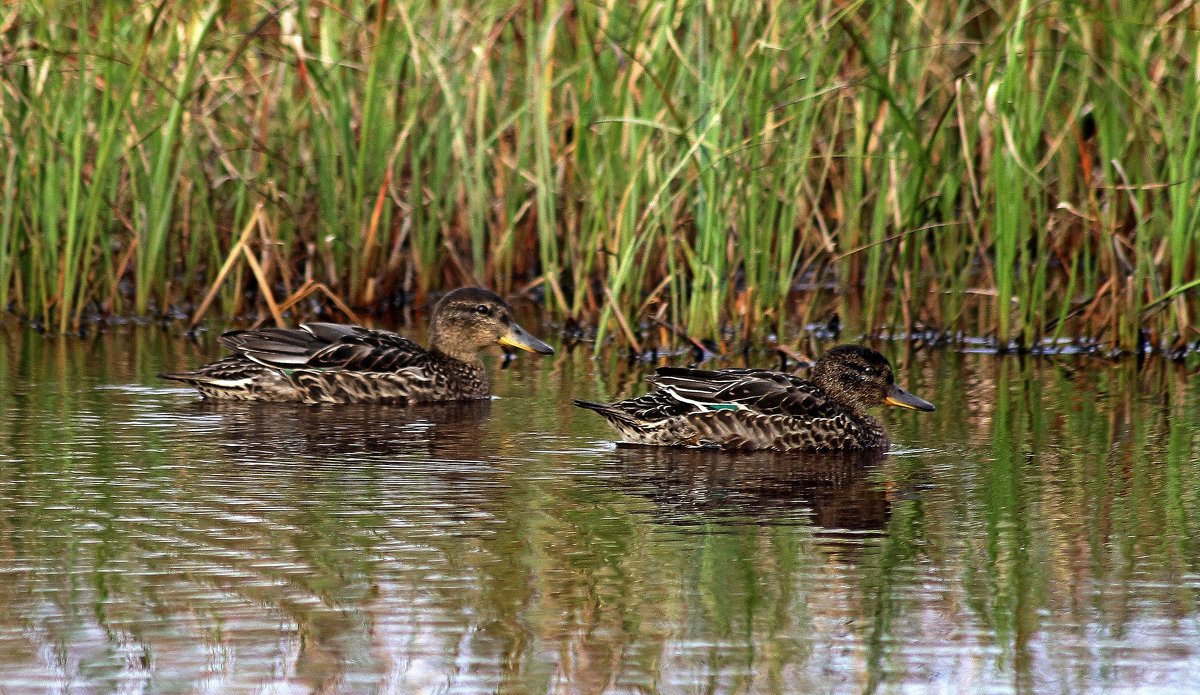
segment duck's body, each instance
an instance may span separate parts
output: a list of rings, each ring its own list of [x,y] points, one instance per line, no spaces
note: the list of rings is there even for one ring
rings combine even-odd
[[[750,369],[708,370],[661,368],[648,380],[655,389],[646,395],[608,405],[580,402],[580,406],[597,411],[619,432],[627,443],[664,446],[719,447],[729,449],[824,450],[881,448],[888,445],[888,436],[877,419],[839,406],[813,383],[786,373]]]
[[[883,402],[919,410],[934,410],[932,405],[896,387],[889,362],[877,352],[856,346],[842,346],[829,350],[814,366],[811,381],[787,373],[750,369],[709,370],[661,368],[649,380],[654,390],[643,396],[607,405],[580,401],[576,404],[601,413],[628,443],[665,446],[716,447],[733,450],[821,451],[883,449],[890,443],[882,423],[866,412],[866,408]]]
[[[236,354],[192,371],[165,377],[187,383],[209,398],[277,402],[336,403],[377,402],[410,403],[487,398],[491,384],[481,362],[470,363],[425,348],[394,333],[344,324],[310,323],[295,329],[264,329],[226,333],[218,341]]]
[[[497,296],[485,290],[470,288],[449,293],[435,309],[431,328],[432,346],[429,350],[395,333],[342,324],[310,323],[295,329],[270,328],[226,333],[218,341],[236,354],[189,372],[162,376],[191,385],[207,398],[254,401],[321,403],[414,403],[487,398],[491,390],[488,375],[477,353],[484,347],[498,343],[547,354],[554,351],[513,322],[507,305]]]

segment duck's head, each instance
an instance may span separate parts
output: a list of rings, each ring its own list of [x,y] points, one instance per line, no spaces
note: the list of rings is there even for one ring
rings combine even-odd
[[[872,349],[855,345],[841,345],[828,350],[818,358],[811,371],[811,380],[838,402],[860,412],[870,407],[885,404],[921,411],[935,411],[934,405],[906,391],[897,385],[891,365],[883,355]]]
[[[446,294],[434,308],[430,330],[431,346],[434,350],[463,361],[478,361],[477,353],[490,346],[500,344],[542,354],[553,354],[553,348],[530,334],[513,319],[512,310],[501,297],[490,291],[479,288],[462,288]]]

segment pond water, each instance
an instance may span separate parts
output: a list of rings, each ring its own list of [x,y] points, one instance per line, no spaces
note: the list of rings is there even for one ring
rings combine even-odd
[[[806,458],[615,447],[601,418],[570,406],[571,399],[633,395],[647,369],[577,348],[545,359],[526,355],[493,375],[498,399],[481,403],[411,408],[208,404],[154,376],[217,356],[216,341],[186,342],[173,331],[125,329],[91,339],[47,338],[18,330],[0,334],[0,692],[691,693],[781,693],[943,690],[1066,692],[1136,688],[1169,692],[1200,688],[1200,468],[1197,378],[1185,368],[1161,361],[1112,363],[1093,358],[1023,359],[885,346],[907,387],[939,405],[936,413],[886,412],[896,447],[884,458]]]

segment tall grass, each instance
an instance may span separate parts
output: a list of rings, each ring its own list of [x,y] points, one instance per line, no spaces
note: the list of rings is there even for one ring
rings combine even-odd
[[[541,293],[553,313],[644,349],[683,336],[738,343],[837,311],[852,313],[865,330],[962,332],[991,335],[1003,346],[1029,346],[1050,338],[1081,337],[1128,350],[1146,342],[1169,349],[1196,340],[1200,73],[1200,8],[1166,2],[964,4],[938,0],[868,3],[833,0],[699,2],[290,2],[95,3],[25,0],[0,8],[0,192],[0,302],[25,318],[67,332],[98,316],[188,312],[221,280],[216,307],[229,316],[321,284],[355,307],[372,308],[468,282]]]

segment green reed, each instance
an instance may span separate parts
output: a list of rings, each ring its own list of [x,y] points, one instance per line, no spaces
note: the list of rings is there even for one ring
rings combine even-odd
[[[1020,4],[969,10],[943,0],[867,4],[829,0],[793,3],[734,0],[721,13],[696,0],[668,3],[298,2],[281,6],[264,0],[141,4],[22,1],[0,10],[0,135],[7,148],[0,164],[0,303],[60,331],[76,330],[91,316],[187,312],[208,292],[250,221],[257,222],[246,242],[263,279],[238,255],[218,297],[226,315],[269,290],[278,302],[312,279],[359,308],[477,281],[508,291],[539,287],[553,313],[596,327],[599,336],[651,347],[664,335],[743,340],[852,307],[811,287],[863,294],[855,321],[866,331],[930,328],[985,334],[1027,345],[1047,337],[1082,336],[1130,349],[1142,330],[1159,346],[1196,339],[1197,185],[1200,97],[1196,82],[1199,10],[1163,2]]]

